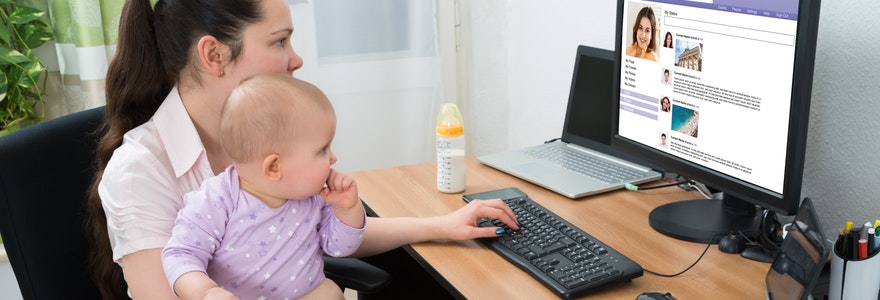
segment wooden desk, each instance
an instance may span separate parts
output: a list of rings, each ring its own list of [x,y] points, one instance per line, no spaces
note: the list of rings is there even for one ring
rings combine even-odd
[[[461,195],[516,186],[539,203],[638,263],[644,268],[660,273],[669,274],[680,272],[696,260],[707,245],[676,240],[656,232],[649,226],[647,216],[654,207],[676,200],[700,198],[700,194],[675,188],[666,188],[636,192],[624,190],[574,200],[564,197],[481,164],[473,158],[467,158],[467,185],[464,194],[445,194],[438,191],[435,184],[436,163],[429,163],[357,172],[352,174],[358,183],[360,197],[378,217],[418,216],[425,217],[446,214],[464,206]],[[558,297],[537,281],[476,240],[462,241],[440,241],[412,244],[407,251],[427,267],[434,268],[429,272],[439,275],[437,279],[469,299],[552,299]],[[721,253],[714,244],[699,263],[686,273],[672,278],[661,277],[646,273],[642,277],[589,294],[584,298],[611,299],[634,299],[644,291],[669,292],[679,299],[764,299],[765,284],[764,279],[770,264],[751,261],[736,255]]]

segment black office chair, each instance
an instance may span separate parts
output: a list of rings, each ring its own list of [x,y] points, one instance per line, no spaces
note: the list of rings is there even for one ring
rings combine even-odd
[[[0,138],[0,233],[21,292],[24,299],[99,299],[100,295],[88,271],[89,244],[85,233],[84,216],[85,194],[92,180],[95,171],[93,163],[98,136],[93,133],[102,120],[104,108],[100,107],[43,122],[20,130]],[[390,283],[390,275],[382,270],[356,259],[344,259],[326,258],[325,263],[325,274],[343,288],[350,288],[362,295],[381,290]]]

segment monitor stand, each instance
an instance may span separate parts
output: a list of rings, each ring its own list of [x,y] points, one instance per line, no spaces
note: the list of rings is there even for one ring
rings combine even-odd
[[[751,236],[756,231],[755,220],[759,217],[755,205],[740,199],[725,195],[722,200],[712,199],[706,199],[688,200],[670,203],[655,208],[649,215],[649,224],[657,231],[668,236],[681,240],[700,243],[717,243],[723,237],[732,233],[743,233]]]

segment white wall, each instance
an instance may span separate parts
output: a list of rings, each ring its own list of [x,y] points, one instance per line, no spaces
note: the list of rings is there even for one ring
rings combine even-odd
[[[304,66],[294,75],[319,86],[333,103],[337,116],[337,129],[332,148],[338,159],[334,167],[343,172],[348,172],[432,161],[434,156],[434,128],[437,109],[441,105],[439,58],[428,54],[433,53],[434,43],[420,43],[433,38],[434,8],[430,2],[406,3],[387,1],[378,1],[356,9],[350,7],[341,11],[358,15],[362,9],[371,8],[381,11],[391,5],[390,11],[409,10],[411,15],[383,19],[390,28],[406,27],[412,36],[395,33],[378,34],[366,38],[363,33],[352,29],[364,24],[375,25],[363,18],[327,14],[328,11],[336,11],[336,7],[324,7],[323,20],[315,18],[318,4],[341,5],[340,1],[332,2],[288,0],[295,28],[291,44],[304,61]],[[362,42],[337,47],[351,47],[350,54],[319,55],[318,28],[323,28],[325,34],[340,35],[348,34],[352,36],[335,37],[345,41],[387,41],[392,34],[399,42],[406,42],[410,51],[374,51],[385,47]],[[332,48],[322,53],[338,53],[340,49]]]
[[[462,30],[465,34],[461,43],[472,69],[466,75],[471,83],[468,108],[472,117],[470,121],[471,154],[476,155],[536,144],[560,136],[566,108],[576,48],[581,44],[610,49],[614,46],[615,1],[599,0],[507,1],[476,0],[460,2]]]
[[[487,117],[471,119],[471,154],[478,155],[535,144],[560,136],[571,76],[576,45],[582,44],[609,49],[613,48],[616,1],[597,0],[500,1],[494,0],[462,0],[462,28],[468,31],[464,45],[473,70],[468,73],[471,77],[469,113]],[[880,75],[880,60],[875,55],[880,47],[880,22],[875,12],[880,11],[880,1],[860,1],[857,9],[848,1],[824,0],[821,7],[809,132],[802,195],[814,199],[826,233],[834,237],[837,228],[849,219],[859,223],[880,218],[880,201],[874,192],[880,177],[880,117],[880,84],[876,83]]]

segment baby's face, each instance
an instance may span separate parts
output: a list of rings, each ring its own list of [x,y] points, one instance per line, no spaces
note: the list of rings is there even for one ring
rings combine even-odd
[[[308,114],[297,121],[302,122],[298,128],[303,129],[298,131],[289,148],[281,155],[282,179],[276,186],[287,199],[301,200],[320,192],[328,178],[331,166],[336,162],[336,157],[330,147],[335,134],[336,124],[335,116],[330,112]]]

